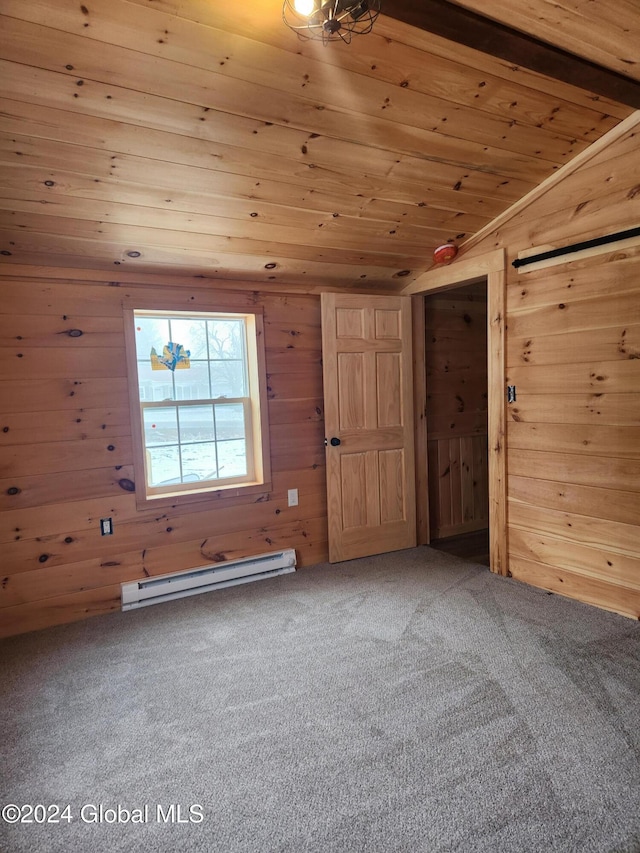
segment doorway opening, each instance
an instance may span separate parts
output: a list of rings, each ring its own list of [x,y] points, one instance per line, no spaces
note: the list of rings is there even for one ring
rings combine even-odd
[[[425,343],[427,387],[427,439],[429,518],[431,547],[489,566],[488,391],[487,350],[487,282],[483,280],[425,296]]]

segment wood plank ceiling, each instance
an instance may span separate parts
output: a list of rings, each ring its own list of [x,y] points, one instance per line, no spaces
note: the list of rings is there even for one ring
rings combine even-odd
[[[0,45],[0,253],[4,263],[107,270],[175,273],[317,289],[328,286],[400,289],[429,268],[434,247],[446,241],[462,242],[632,112],[633,108],[382,16],[370,35],[355,38],[350,46],[302,42],[281,23],[281,0],[256,0],[244,4],[201,0],[0,0],[2,35]],[[531,32],[577,51],[569,8],[590,7],[594,43],[581,36],[582,56],[637,76],[631,40],[620,35],[640,24],[638,6],[630,0],[573,0],[546,25],[547,0],[514,0],[503,4],[466,0],[459,4],[489,14],[501,10],[507,22],[531,20]],[[603,39],[611,30],[621,49]]]
[[[562,4],[554,0],[504,0],[498,3],[485,0],[451,0],[457,5],[478,13],[556,46],[570,53],[640,82],[640,4],[635,0],[612,0],[605,2],[598,0],[563,0]]]

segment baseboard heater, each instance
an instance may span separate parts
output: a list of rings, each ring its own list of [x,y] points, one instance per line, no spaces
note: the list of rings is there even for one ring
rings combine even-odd
[[[287,549],[282,551],[244,558],[194,569],[121,584],[122,610],[129,610],[167,601],[203,593],[218,589],[295,572],[295,549]]]

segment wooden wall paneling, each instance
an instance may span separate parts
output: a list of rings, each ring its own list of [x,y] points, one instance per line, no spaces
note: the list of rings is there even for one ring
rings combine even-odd
[[[127,407],[127,383],[125,377],[103,379],[99,378],[85,379],[81,374],[76,378],[71,378],[54,380],[34,379],[30,380],[12,379],[3,380],[3,392],[7,401],[6,409],[14,414],[44,411],[49,412],[74,412],[82,409],[89,410],[103,409],[105,399],[110,401],[114,410],[119,410]]]
[[[598,517],[581,515],[574,512],[561,511],[538,506],[534,502],[528,503],[522,500],[509,499],[509,512],[510,526],[529,531],[549,535],[578,543],[588,547],[609,550],[614,553],[621,553],[633,557],[637,554],[638,534],[637,525],[612,521]]]
[[[489,522],[489,481],[488,458],[488,435],[481,434],[473,437],[473,478],[474,516],[477,521],[486,520],[486,527]]]
[[[432,425],[431,437],[441,439],[446,438],[455,430],[467,436],[487,435],[486,391],[478,391],[477,395],[479,399],[478,404],[470,406],[471,411],[446,411],[453,406],[445,393],[429,395],[429,405],[433,413],[431,421]],[[458,407],[466,406],[474,390],[467,384],[464,404],[456,401]]]
[[[489,245],[495,249],[509,245],[518,246],[513,253],[516,257],[519,251],[537,243],[525,243],[526,232],[517,234],[518,224],[536,222],[545,230],[546,240],[555,240],[561,235],[565,240],[573,232],[572,219],[597,198],[609,194],[611,179],[615,177],[615,184],[624,184],[630,175],[626,171],[622,174],[615,165],[618,153],[626,154],[628,150],[633,151],[637,144],[636,134],[640,116],[640,111],[636,110],[629,115],[614,128],[543,180],[485,227],[464,242],[461,247],[467,252],[478,253],[480,257],[487,257]],[[565,209],[565,199],[569,199],[569,211],[565,212],[562,224],[558,226],[557,221],[549,228],[545,222],[550,214]],[[593,193],[586,193],[587,180],[583,177],[587,171],[599,189]],[[550,208],[538,214],[538,207],[549,204]],[[555,204],[549,201],[549,194],[556,195]],[[558,196],[555,192],[561,183],[563,192]],[[636,173],[632,167],[631,177]],[[633,192],[628,200],[635,198]]]
[[[436,472],[436,476],[430,476],[429,484],[432,537],[438,539],[488,528],[488,470],[486,446],[487,439],[486,430],[484,435],[470,437],[466,436],[429,441],[429,457],[430,471]]]
[[[64,494],[60,494],[60,500],[54,503],[33,505],[12,509],[6,508],[0,514],[0,542],[43,539],[53,541],[65,531],[64,538],[73,531],[75,535],[82,531],[95,531],[100,517],[111,516],[117,525],[153,522],[157,521],[158,511],[152,507],[144,511],[137,508],[134,494],[126,490],[115,495],[82,500],[81,505],[73,505],[73,495],[69,501]],[[309,505],[322,508],[326,491],[325,471],[323,467],[297,470],[295,476],[300,499],[309,501]],[[273,494],[254,495],[253,500],[258,503],[268,499],[273,500],[277,509],[287,491],[291,475],[284,471],[277,471],[272,478]],[[220,502],[218,494],[196,509],[192,506],[172,506],[170,511],[164,510],[163,515],[179,516],[213,511]],[[225,506],[247,506],[247,498],[225,498]]]
[[[132,455],[130,435],[114,438],[86,438],[77,443],[68,441],[51,442],[29,445],[8,445],[0,448],[0,476],[6,479],[75,471],[81,471],[91,468],[106,468],[110,465],[123,466],[131,463]]]
[[[93,468],[83,471],[76,470],[71,478],[67,472],[30,475],[12,476],[0,480],[0,510],[44,506],[61,502],[70,502],[87,499],[116,497],[130,492],[135,480],[132,464],[102,468]]]
[[[462,523],[467,523],[474,520],[475,516],[474,495],[473,483],[474,481],[474,469],[473,438],[470,436],[462,436],[460,439],[460,460],[461,482],[461,497]]]
[[[425,312],[425,301],[423,296],[412,297],[413,384],[415,431],[414,446],[416,477],[415,493],[416,497],[416,511],[417,545],[429,545],[430,537],[429,504],[430,499],[429,490],[428,428],[426,343]]]
[[[638,380],[640,307],[637,275],[640,245],[628,244],[592,257],[566,257],[560,265],[522,273],[508,267],[507,306],[507,383],[517,385],[517,401],[507,406],[507,424],[510,570],[515,578],[638,618],[639,562],[640,558],[639,493],[640,386]],[[476,248],[486,253],[486,246],[501,246],[512,259],[530,246],[563,246],[579,234],[587,239],[616,231],[617,224],[627,227],[640,220],[637,192],[638,113],[614,134],[573,168],[568,168],[504,217]],[[473,248],[465,260],[472,264]]]
[[[479,500],[478,491],[481,482],[487,485],[487,476],[478,470],[483,462],[486,466],[486,456],[477,451],[478,441],[487,440],[487,298],[485,284],[476,284],[426,297],[427,418],[429,440],[442,446],[436,451],[443,459],[448,457],[448,466],[440,476],[434,476],[430,491],[434,503],[431,514],[435,537],[440,538],[487,527],[486,501]]]
[[[252,542],[255,554],[289,547],[288,542],[303,537],[304,542],[299,551],[298,566],[312,565],[312,559],[322,554],[322,548],[326,548],[326,520],[321,518],[270,525],[260,529],[259,534],[246,530],[229,533],[211,540],[190,540],[147,549],[142,559],[139,551],[112,554],[100,560],[90,559],[30,570],[9,575],[0,593],[1,607],[8,607],[71,595],[80,587],[97,589],[109,585],[115,575],[124,580],[133,580],[147,576],[152,577],[173,571],[173,566],[177,564],[189,568],[242,556],[248,540]]]
[[[104,587],[76,592],[70,595],[63,596],[2,608],[1,613],[0,631],[3,636],[10,636],[81,620],[96,615],[100,615],[120,609],[121,601],[120,582]]]
[[[435,538],[441,538],[441,531],[453,528],[452,481],[450,460],[449,441],[437,441],[437,454],[438,462],[437,473],[438,493],[437,504],[434,500],[433,505],[438,507],[438,513],[436,517],[437,523],[433,525]]]
[[[624,322],[615,325],[577,331],[568,331],[563,334],[555,335],[553,341],[547,336],[535,335],[510,338],[507,353],[508,362],[512,363],[520,361],[527,364],[538,365],[542,364],[555,365],[572,364],[575,359],[575,352],[579,350],[589,350],[591,358],[598,362],[609,362],[615,360],[622,354],[633,360],[640,357],[640,324],[631,324]],[[602,322],[611,322],[611,318]]]
[[[527,389],[527,393],[560,395],[569,390],[573,393],[582,394],[633,394],[637,388],[637,365],[634,359],[611,361],[591,361],[589,352],[584,352],[584,362],[562,365],[562,370],[554,370],[546,365],[513,364],[508,366],[508,383]]]
[[[460,438],[455,437],[448,440],[449,464],[449,478],[451,493],[451,525],[454,529],[463,524],[462,505],[462,485],[461,462],[461,443]]]
[[[593,236],[602,236],[637,226],[640,221],[640,200],[636,194],[638,179],[634,158],[624,176],[624,182],[617,191],[610,193],[608,198],[604,197],[601,204],[579,203],[566,209],[560,202],[545,215],[533,220],[525,219],[520,225],[517,232],[512,232],[513,240],[519,251],[538,246],[546,246],[550,248],[567,245],[589,239]]]
[[[269,400],[269,421],[272,428],[280,424],[304,423],[308,421],[323,422],[323,411],[324,403],[322,398],[310,398],[297,400],[281,400],[275,399]]]
[[[490,559],[491,571],[505,575],[509,573],[507,482],[507,457],[506,432],[506,390],[505,385],[506,363],[505,359],[506,315],[506,288],[507,274],[504,268],[489,272],[487,279],[487,295],[489,334],[488,361],[488,385],[489,389],[488,412],[488,454]]]
[[[24,348],[19,344],[14,347],[0,347],[0,379],[13,378],[18,372],[27,382],[31,379],[62,379],[69,375],[75,361],[75,353],[61,348]],[[91,347],[82,350],[86,379],[126,376],[122,349]],[[18,362],[20,366],[16,369]]]
[[[424,293],[435,294],[457,289],[462,285],[477,285],[487,281],[487,338],[488,420],[487,431],[488,486],[489,504],[487,511],[490,532],[491,570],[500,573],[508,573],[507,526],[507,477],[505,436],[506,432],[504,395],[505,365],[505,341],[506,277],[504,248],[490,250],[429,271],[407,286],[403,292],[410,294]],[[437,458],[439,475],[447,469],[442,464],[441,443],[431,440],[429,444],[430,459]],[[446,510],[451,502],[445,498],[438,502],[436,493],[431,502],[433,519],[436,507]],[[454,531],[443,522],[435,536],[448,535]],[[479,525],[486,526],[486,522],[481,518],[469,529],[479,529]],[[439,390],[436,382],[436,393],[445,392],[446,386],[443,382]],[[462,326],[470,325],[462,316]],[[433,377],[429,387],[433,392]],[[483,454],[483,449],[478,446],[478,453]]]
[[[68,315],[61,316],[27,315],[0,315],[0,347],[19,346],[21,350],[25,347],[66,347],[69,333],[73,333],[75,345],[83,347],[121,347],[122,335],[122,323],[120,319],[109,317],[85,317],[74,314],[72,317]]]
[[[440,497],[441,492],[440,485],[439,450],[439,442],[429,438],[427,443],[428,489],[429,527],[431,540],[438,537],[438,531],[441,526]]]
[[[522,308],[510,314],[510,334],[521,336],[524,329],[529,338],[534,338],[538,335],[550,336],[551,340],[545,341],[545,350],[553,350],[554,346],[562,347],[562,343],[556,336],[586,331],[591,331],[597,345],[603,330],[618,327],[622,337],[622,331],[634,323],[637,302],[640,288],[634,293],[611,295],[608,300],[607,312],[603,315],[599,298],[582,300],[571,298],[551,306],[542,306],[538,308]]]
[[[81,507],[68,506],[69,520],[66,529],[57,535],[32,539],[20,538],[3,546],[4,555],[12,574],[34,570],[46,563],[47,567],[66,565],[90,559],[98,551],[104,560],[117,553],[168,545],[173,543],[202,540],[208,538],[223,539],[226,534],[269,527],[273,523],[286,524],[295,521],[301,510],[287,506],[286,493],[278,495],[272,493],[266,501],[263,495],[245,498],[244,504],[234,500],[231,506],[225,505],[203,508],[193,504],[193,512],[175,512],[170,508],[156,509],[155,516],[150,518],[148,514],[119,522],[113,536],[101,537],[97,521],[91,529],[74,530],[73,512],[81,512]],[[305,511],[313,518],[326,516],[326,498],[320,493],[307,494]],[[139,578],[145,574],[138,565]]]
[[[0,636],[8,636],[99,615],[120,608],[120,583],[86,588],[87,577],[99,583],[102,576],[108,579],[110,571],[118,576],[132,572],[134,579],[142,566],[143,575],[151,576],[174,571],[176,565],[192,567],[245,555],[250,542],[251,553],[261,553],[290,546],[291,540],[300,539],[300,544],[296,548],[299,567],[309,566],[324,561],[327,553],[326,518],[322,517],[273,529],[244,531],[221,542],[214,538],[149,549],[141,555],[140,550],[128,555],[117,555],[101,563],[95,560],[53,569],[52,578],[47,577],[46,584],[52,587],[58,583],[57,590],[66,586],[77,587],[82,582],[83,590],[34,600],[33,593],[38,590],[39,570],[15,576],[17,591],[13,598],[17,598],[20,591],[30,599],[25,603],[0,608]],[[226,550],[219,550],[218,544],[224,545]]]
[[[528,394],[514,405],[509,407],[509,416],[513,421],[559,424],[589,425],[605,423],[611,426],[637,426],[640,422],[640,399],[638,395],[601,393],[596,391],[592,393],[559,395]]]
[[[114,609],[114,591],[121,582],[152,572],[169,571],[283,547],[296,547],[301,565],[320,562],[327,557],[326,504],[323,434],[322,381],[318,344],[320,325],[319,297],[259,292],[215,292],[205,288],[148,287],[143,278],[115,288],[112,282],[54,281],[36,277],[0,281],[0,316],[6,328],[15,311],[27,345],[0,346],[0,387],[4,430],[0,443],[0,532],[6,581],[0,600],[4,634],[30,630]],[[122,319],[123,305],[142,299],[166,308],[170,303],[203,310],[212,303],[224,308],[258,303],[263,306],[270,409],[275,419],[270,429],[273,481],[270,493],[227,499],[212,498],[186,506],[135,508],[130,422],[124,412],[128,382],[121,363],[124,344]],[[109,346],[89,346],[65,332],[82,317],[88,335],[107,333]],[[99,518],[114,519],[114,535],[100,537]],[[299,507],[287,507],[287,489],[299,488]]]
[[[574,453],[559,453],[536,450],[514,449],[510,454],[510,472],[517,476],[565,483],[632,492],[640,491],[640,465],[637,460],[614,457],[609,455],[597,456],[578,452],[581,449],[577,445]]]
[[[0,306],[4,316],[25,315],[27,306],[31,315],[53,315],[57,318],[78,315],[110,317],[122,322],[121,292],[112,287],[84,287],[66,283],[56,284],[34,281],[28,278],[12,277],[0,281],[0,292],[2,299]],[[70,339],[66,343],[68,347],[75,346],[78,338]]]
[[[586,455],[609,456],[614,458],[640,460],[640,425],[628,426],[613,425],[555,424],[528,423],[513,421],[509,423],[509,447],[531,451],[543,451],[552,448],[554,453],[572,452],[580,448],[580,453]]]
[[[640,568],[640,559],[609,549],[605,553],[600,549],[586,547],[582,544],[551,536],[547,533],[531,532],[511,525],[509,533],[510,545],[514,554],[541,563],[580,572],[587,577],[592,577],[640,591],[640,584],[638,580]]]
[[[606,296],[623,296],[638,289],[633,276],[629,276],[627,271],[634,266],[640,256],[640,240],[637,245],[621,248],[611,246],[606,254],[584,259],[577,254],[568,264],[566,256],[562,266],[554,269],[552,274],[549,270],[536,270],[518,275],[517,284],[515,279],[511,281],[512,286],[508,288],[507,305],[509,312],[516,311],[524,307],[539,307],[556,305],[565,298],[585,300],[596,299]]]
[[[640,456],[640,397],[636,371],[638,322],[637,249],[604,254],[588,263],[580,258],[574,275],[573,263],[552,268],[519,280],[520,296],[529,306],[523,309],[516,298],[511,327],[519,334],[526,328],[528,341],[516,340],[509,349],[509,362],[531,365],[532,374],[519,372],[523,383],[519,406],[510,407],[509,436],[510,459],[514,462],[510,507],[510,530],[517,573],[556,591],[571,590],[577,597],[635,616],[634,598],[640,590],[638,569],[640,561],[635,467]],[[560,388],[548,379],[546,396],[538,392],[543,366],[552,371],[557,363],[572,392],[567,401]],[[596,391],[584,395],[585,382],[614,389],[611,406],[607,407],[608,392]],[[565,321],[556,321],[558,310],[567,312]]]
[[[635,619],[640,618],[640,591],[623,584],[619,584],[586,575],[582,572],[548,565],[527,559],[514,554],[510,559],[510,568],[512,577],[534,586],[541,587],[555,593],[571,597],[587,603],[625,615]]]
[[[91,434],[101,433],[105,438],[117,438],[130,435],[130,424],[129,411],[123,408],[99,409],[60,411],[52,411],[43,406],[44,411],[40,417],[38,412],[0,413],[0,448],[10,445],[29,445],[37,443],[51,442],[55,443],[70,440],[83,441]]]
[[[0,542],[13,542],[22,539],[34,539],[39,536],[43,537],[56,536],[70,524],[70,514],[74,511],[73,525],[77,530],[92,529],[100,517],[112,516],[115,523],[134,517],[136,512],[135,498],[133,494],[122,492],[120,496],[104,497],[83,500],[81,511],[71,507],[63,500],[54,504],[10,509],[5,507],[0,514]]]

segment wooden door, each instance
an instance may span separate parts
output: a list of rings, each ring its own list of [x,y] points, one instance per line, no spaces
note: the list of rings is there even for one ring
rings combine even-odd
[[[410,297],[322,294],[322,319],[329,541],[329,560],[333,562],[412,547],[416,545],[412,355],[411,332],[412,326]]]

